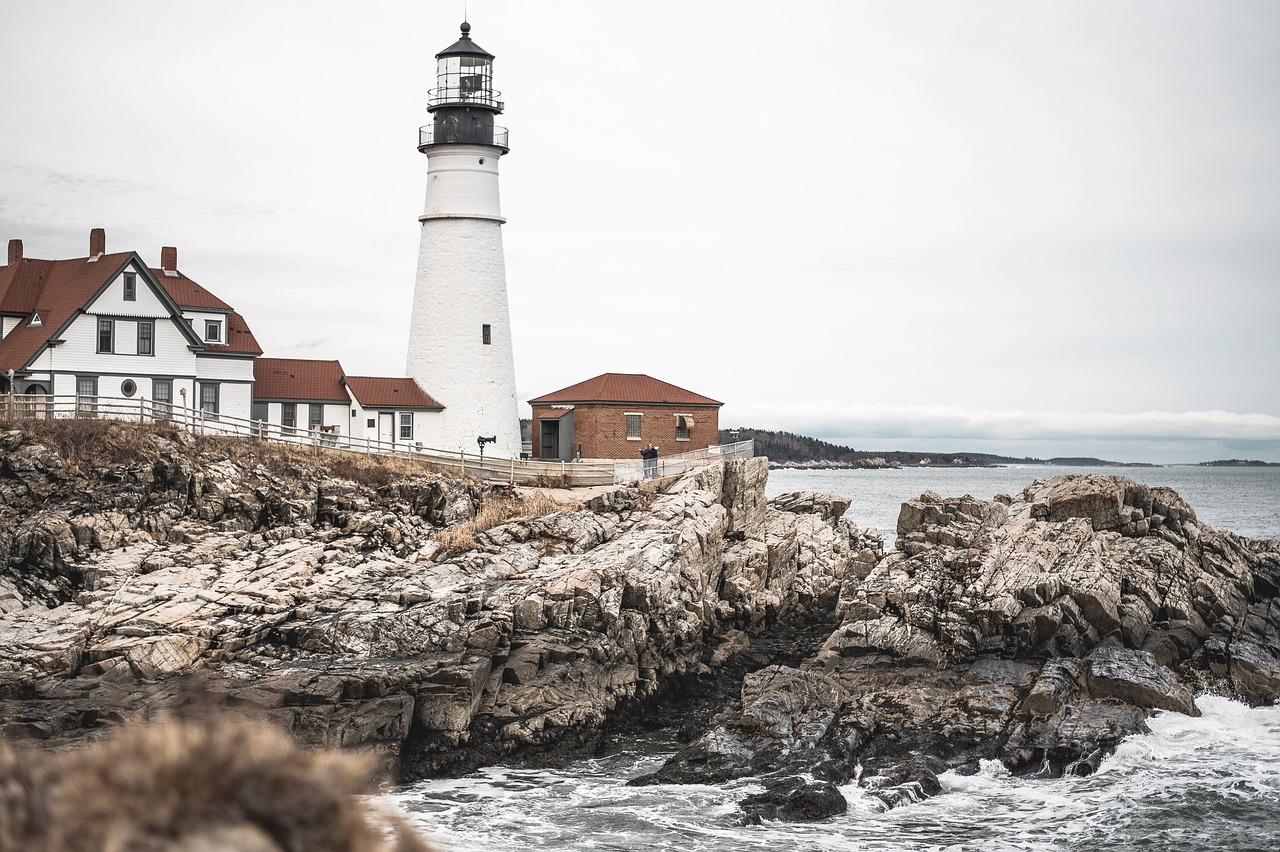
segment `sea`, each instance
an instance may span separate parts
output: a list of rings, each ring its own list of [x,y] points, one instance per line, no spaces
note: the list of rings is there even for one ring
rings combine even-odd
[[[844,815],[812,824],[769,822],[752,826],[739,825],[737,801],[763,788],[752,778],[721,785],[624,786],[627,779],[654,770],[678,748],[672,731],[616,739],[603,753],[554,770],[493,765],[461,778],[428,780],[403,787],[385,797],[444,852],[507,850],[654,850],[726,852],[956,850],[1280,850],[1280,706],[1255,708],[1217,696],[1200,695],[1198,718],[1163,711],[1149,721],[1150,734],[1130,737],[1091,776],[1050,779],[1013,778],[995,761],[971,777],[944,773],[940,795],[891,810],[852,783],[841,788],[850,808]],[[916,468],[889,470],[771,470],[768,496],[799,490],[826,491],[851,499],[848,517],[861,527],[876,527],[891,543],[900,504],[930,489],[944,496],[1015,494],[1036,479],[1069,472],[1118,473],[1148,484],[1173,487],[1196,511],[1201,523],[1254,538],[1280,538],[1280,468],[1154,467],[1146,469],[1038,467]]]

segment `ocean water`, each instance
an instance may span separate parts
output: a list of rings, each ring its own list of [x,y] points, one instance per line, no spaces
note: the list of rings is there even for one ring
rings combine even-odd
[[[675,747],[661,737],[618,744],[616,752],[551,771],[491,767],[463,778],[418,782],[387,798],[442,849],[451,852],[490,852],[494,850],[653,850],[727,852],[795,850],[1025,850],[1280,850],[1280,707],[1254,709],[1213,695],[1199,697],[1200,718],[1162,712],[1150,721],[1151,734],[1129,738],[1087,778],[1030,779],[1010,777],[997,763],[970,777],[943,774],[941,794],[916,804],[889,809],[851,783],[841,789],[850,805],[847,814],[813,824],[775,823],[740,827],[736,822],[737,800],[760,787],[749,779],[721,786],[625,787],[624,780],[654,769]]]
[[[1143,468],[1108,468],[1025,466],[986,468],[910,468],[883,470],[816,470],[780,469],[770,471],[766,492],[769,497],[792,491],[815,490],[841,495],[853,501],[846,516],[862,527],[875,527],[885,535],[886,545],[893,540],[899,508],[903,502],[915,498],[928,489],[947,497],[968,495],[987,500],[1001,493],[1013,496],[1035,480],[1065,473],[1094,473],[1122,475],[1151,486],[1172,487],[1194,508],[1201,523],[1254,538],[1280,538],[1280,467],[1234,468],[1183,466]]]
[[[704,850],[708,852],[885,850],[1108,850],[1280,850],[1280,707],[1254,708],[1209,694],[1197,697],[1200,718],[1162,712],[1149,721],[1151,734],[1129,738],[1089,778],[1015,779],[995,763],[973,776],[942,775],[943,793],[907,807],[889,809],[851,783],[841,789],[850,807],[845,815],[813,824],[771,823],[755,826],[737,825],[737,801],[761,788],[752,778],[717,786],[625,787],[625,780],[653,770],[677,748],[667,734],[618,740],[606,754],[553,770],[494,766],[458,779],[430,780],[407,786],[386,798],[446,852],[505,850]],[[1254,537],[1280,538],[1280,469],[1171,468],[1105,469],[1033,468],[856,471],[771,470],[768,494],[819,489],[851,498],[850,517],[861,526],[877,526],[891,539],[900,503],[930,488],[946,496],[1015,494],[1035,478],[1065,472],[1121,473],[1148,484],[1173,486],[1194,508],[1203,523]]]

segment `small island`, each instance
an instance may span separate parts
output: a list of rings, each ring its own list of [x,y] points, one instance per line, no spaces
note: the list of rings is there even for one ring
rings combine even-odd
[[[768,457],[771,468],[836,469],[898,469],[906,467],[996,467],[1010,465],[1029,465],[1091,467],[1159,467],[1150,463],[1122,462],[1090,457],[1058,457],[1046,459],[966,452],[955,453],[911,451],[869,451],[859,450],[788,432],[748,428],[720,429],[720,443],[726,444],[744,440],[754,440],[756,455]]]
[[[1198,466],[1211,467],[1280,467],[1280,463],[1256,460],[1228,459],[1226,460],[1217,460],[1202,462]]]

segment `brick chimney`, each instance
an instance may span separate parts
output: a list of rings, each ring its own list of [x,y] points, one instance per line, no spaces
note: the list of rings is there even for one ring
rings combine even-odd
[[[11,239],[8,244],[8,257],[7,264],[12,266],[23,261],[23,242],[19,239]]]
[[[105,254],[105,230],[102,228],[93,228],[90,235],[89,256],[96,257]]]
[[[176,247],[166,246],[161,249],[161,269],[166,272],[176,272],[177,268],[177,251]]]

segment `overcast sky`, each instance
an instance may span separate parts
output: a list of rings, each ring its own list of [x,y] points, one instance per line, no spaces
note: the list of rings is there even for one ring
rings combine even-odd
[[[469,0],[473,40],[493,54],[512,150],[501,162],[507,271],[521,400],[606,372],[642,372],[724,401],[720,424],[785,429],[867,449],[965,450],[1171,462],[1230,457],[1280,458],[1280,2],[1192,2],[909,2],[589,2]],[[109,251],[134,249],[156,266],[161,245],[177,245],[181,269],[244,313],[268,356],[338,358],[351,374],[403,375],[426,166],[416,147],[438,51],[455,41],[464,6],[459,2],[3,2],[5,48],[0,53],[0,241],[21,237],[28,257],[84,256],[90,227],[106,227]]]

